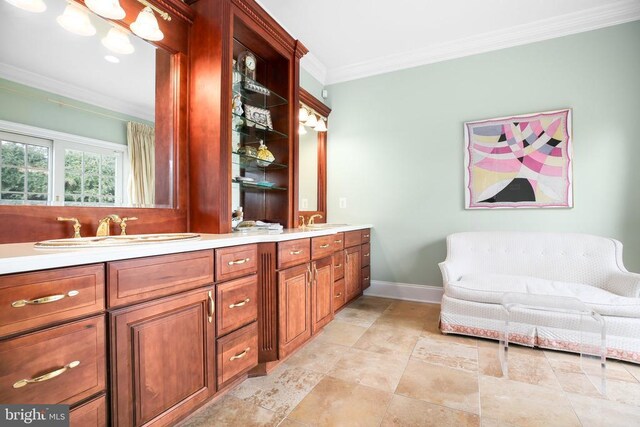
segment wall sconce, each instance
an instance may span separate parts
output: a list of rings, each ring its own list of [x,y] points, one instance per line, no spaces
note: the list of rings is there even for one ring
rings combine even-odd
[[[29,12],[38,13],[44,12],[47,8],[47,7],[43,0],[5,0],[10,4],[16,7]]]
[[[118,0],[85,0],[86,6],[92,11],[98,15],[109,19],[118,20],[123,19],[126,15],[125,11],[121,6]]]
[[[122,54],[129,54],[134,53],[135,49],[130,40],[126,32],[116,27],[112,27],[109,31],[106,37],[102,38],[102,43],[106,48],[115,53]]]
[[[301,107],[299,111],[299,121],[301,122],[305,122],[309,117],[309,112],[305,107]]]
[[[147,5],[139,14],[135,22],[130,25],[132,31],[141,38],[152,41],[158,41],[163,39],[164,35],[159,28],[159,25],[152,9]]]
[[[315,114],[311,113],[308,118],[303,125],[314,128],[317,124],[317,116],[316,118]]]
[[[307,134],[306,128],[305,127],[303,123],[299,123],[299,127],[298,131],[299,135],[303,135]]]
[[[70,2],[67,5],[62,15],[58,16],[56,20],[64,29],[72,33],[83,36],[92,36],[96,34],[96,29],[92,24],[86,11],[80,6]]]
[[[327,130],[327,128],[324,119],[321,117],[317,122],[316,126],[314,128],[315,131],[320,132],[326,132]]]

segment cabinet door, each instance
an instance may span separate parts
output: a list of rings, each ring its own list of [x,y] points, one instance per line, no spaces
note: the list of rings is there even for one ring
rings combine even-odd
[[[279,300],[279,358],[282,359],[310,338],[312,333],[311,318],[310,264],[305,264],[278,272]]]
[[[213,305],[214,288],[210,287],[111,313],[112,383],[112,423],[118,426],[169,425],[209,397],[215,392],[215,358],[214,354],[215,336]]]
[[[333,301],[332,288],[334,276],[333,273],[333,257],[329,256],[312,263],[312,274],[313,280],[311,285],[312,291],[312,328],[314,334],[321,328],[333,319]]]
[[[344,270],[346,300],[347,302],[361,293],[361,282],[360,278],[361,270],[361,249],[359,245],[358,246],[352,247],[345,250],[345,272]]]

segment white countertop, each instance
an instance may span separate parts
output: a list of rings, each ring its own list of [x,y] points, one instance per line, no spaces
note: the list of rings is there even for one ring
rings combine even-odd
[[[144,244],[133,244],[129,246],[120,246],[100,248],[36,249],[33,243],[0,244],[0,274],[5,274],[95,263],[109,261],[175,253],[232,246],[255,243],[277,242],[303,238],[327,235],[343,232],[372,228],[371,224],[338,226],[319,230],[286,229],[281,232],[259,232],[216,234],[200,234],[201,238],[197,240]]]

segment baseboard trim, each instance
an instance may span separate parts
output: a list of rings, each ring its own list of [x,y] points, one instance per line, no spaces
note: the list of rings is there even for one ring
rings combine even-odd
[[[441,303],[444,290],[441,286],[422,285],[372,280],[371,285],[368,289],[364,291],[364,295],[389,298],[411,301],[431,303]]]

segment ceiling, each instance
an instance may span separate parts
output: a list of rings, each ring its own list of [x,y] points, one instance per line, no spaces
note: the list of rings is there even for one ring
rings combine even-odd
[[[257,0],[291,35],[303,42],[310,52],[302,61],[302,66],[323,84],[330,84],[440,61],[600,28],[640,19],[640,0],[396,0],[390,1],[370,0]]]
[[[155,112],[155,47],[133,35],[129,35],[136,52],[129,55],[117,55],[106,49],[100,42],[112,25],[98,16],[92,14],[91,21],[98,31],[95,36],[85,37],[73,34],[60,27],[55,18],[63,13],[66,4],[66,0],[46,0],[47,10],[42,13],[31,13],[17,8],[4,1],[0,2],[0,77],[107,109],[154,122]],[[121,60],[117,65],[104,60],[104,55],[113,55]]]

